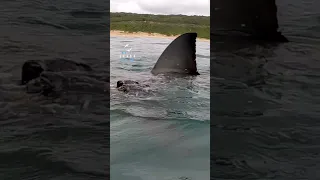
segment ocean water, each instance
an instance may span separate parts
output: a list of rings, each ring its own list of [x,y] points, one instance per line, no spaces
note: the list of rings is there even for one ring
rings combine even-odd
[[[319,169],[320,159],[320,110],[320,73],[320,20],[319,1],[305,0],[277,0],[279,25],[280,29],[290,42],[282,44],[264,44],[256,45],[241,43],[235,46],[235,42],[227,44],[224,48],[214,51],[212,55],[211,66],[212,79],[211,84],[211,148],[212,179],[313,179],[320,179]],[[211,47],[220,47],[212,42]]]
[[[111,98],[110,113],[110,132],[111,148],[110,153],[111,179],[116,180],[132,179],[132,180],[197,179],[209,179],[210,173],[210,65],[210,49],[209,42],[201,41],[197,41],[197,56],[198,70],[201,75],[196,77],[178,78],[179,77],[168,78],[161,76],[153,76],[150,72],[160,55],[173,39],[159,38],[146,38],[142,37],[138,38],[128,37],[111,37],[110,46],[111,65],[110,68],[110,94]],[[126,94],[115,89],[117,80],[135,80],[142,84],[146,84],[150,86],[144,91],[139,91]],[[134,61],[120,59],[121,52],[128,43],[127,48],[131,48],[131,52],[135,57]]]
[[[100,0],[92,1],[76,0],[12,1],[6,0],[1,2],[0,17],[0,173],[0,179],[57,179],[61,180],[104,179],[108,178],[109,158],[109,122],[107,118],[109,113],[108,94],[95,93],[87,94],[80,91],[69,97],[64,97],[67,103],[59,103],[26,94],[23,87],[18,85],[23,62],[29,59],[64,58],[85,62],[92,66],[96,76],[105,77],[109,75],[108,48],[108,2]],[[211,131],[211,162],[213,179],[319,179],[319,113],[319,90],[320,28],[319,1],[311,0],[278,0],[277,4],[280,29],[291,42],[277,45],[249,46],[213,53],[211,58]],[[162,49],[153,48],[152,41],[148,40],[138,45],[142,47],[146,42],[149,46],[136,55],[147,61],[142,63],[118,62],[118,55],[114,55],[112,65],[116,71],[128,73],[111,74],[113,79],[110,86],[112,91],[111,142],[117,150],[111,148],[111,177],[118,179],[150,179],[158,177],[162,179],[208,179],[208,151],[209,115],[203,112],[208,110],[207,79],[209,61],[200,55],[208,56],[206,52],[198,53],[200,75],[198,79],[172,80],[173,86],[167,80],[150,76],[149,71]],[[147,93],[135,96],[124,96],[115,91],[114,85],[116,78],[137,80],[153,85],[150,93],[157,93],[153,96]],[[162,39],[153,45],[164,48],[171,41]],[[162,81],[165,88],[159,88]],[[157,112],[155,106],[162,107]],[[164,101],[166,94],[169,101]]]
[[[27,60],[34,59],[45,59],[64,58],[87,63],[94,69],[93,74],[99,77],[108,77],[109,72],[108,37],[108,15],[106,7],[109,7],[109,2],[100,0],[92,1],[76,0],[66,1],[62,0],[52,1],[48,0],[42,1],[2,1],[0,11],[0,122],[0,179],[5,180],[23,179],[72,180],[104,179],[108,176],[109,160],[109,95],[107,91],[88,92],[82,91],[81,89],[55,100],[37,95],[26,94],[24,87],[19,85],[22,64]],[[109,89],[109,83],[93,78],[91,84],[100,83],[106,83],[106,89]],[[91,78],[79,73],[79,77],[85,80]]]

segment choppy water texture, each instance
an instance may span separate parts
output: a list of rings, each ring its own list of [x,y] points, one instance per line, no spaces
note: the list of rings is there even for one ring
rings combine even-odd
[[[210,118],[209,114],[210,110],[210,51],[209,42],[197,41],[197,56],[198,70],[201,75],[194,77],[177,78],[179,77],[168,78],[161,76],[153,76],[150,72],[160,55],[173,39],[115,37],[111,37],[111,112],[111,158],[110,162],[111,168],[111,179],[116,180],[126,179],[161,180],[166,179],[170,180],[181,179],[209,179],[210,171],[210,146],[209,142],[210,134]],[[151,86],[143,93],[141,92],[125,94],[116,90],[115,86],[117,80],[134,80]],[[129,44],[132,53],[136,57],[134,61],[124,60],[120,60],[120,54],[126,44]]]
[[[79,89],[59,99],[54,100],[35,95],[27,95],[23,87],[19,85],[22,64],[28,59],[43,59],[66,58],[87,63],[93,67],[95,76],[107,77],[109,73],[108,48],[108,15],[106,7],[110,4],[106,1],[86,1],[76,0],[66,1],[62,0],[52,1],[48,0],[42,1],[18,1],[2,1],[0,11],[0,127],[0,179],[57,179],[61,180],[104,179],[109,175],[107,171],[109,167],[109,147],[108,143],[109,129],[108,118],[109,108],[108,103],[109,97],[108,93],[83,92]]]
[[[228,51],[215,51],[211,66],[213,75],[211,85],[211,121],[212,169],[211,174],[214,179],[320,179],[319,169],[320,159],[320,123],[319,119],[320,99],[320,83],[320,62],[320,26],[319,1],[294,1],[285,0],[277,2],[279,23],[280,28],[284,34],[291,42],[285,44],[271,45],[244,46],[232,49],[230,44]]]

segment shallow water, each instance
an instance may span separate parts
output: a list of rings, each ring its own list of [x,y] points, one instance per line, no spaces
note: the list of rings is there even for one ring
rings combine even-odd
[[[237,48],[230,48],[233,44],[229,44],[228,51],[215,51],[212,58],[211,71],[213,76],[211,83],[211,123],[212,168],[211,175],[215,179],[319,179],[320,146],[320,123],[319,119],[320,97],[319,85],[320,53],[320,24],[319,1],[294,1],[285,0],[278,1],[279,27],[291,42],[277,45],[248,45],[242,44]]]
[[[210,89],[210,63],[209,59],[210,51],[209,43],[197,41],[197,56],[198,70],[201,75],[196,77],[180,78],[172,78],[168,79],[164,77],[151,75],[150,71],[160,55],[173,39],[111,37],[111,77],[111,110],[110,114],[111,118],[110,134],[111,142],[111,179],[144,179],[148,180],[157,179],[209,179],[210,173],[210,148],[209,139],[210,131],[209,127],[210,123],[210,99],[209,95]],[[141,83],[150,85],[150,91],[153,93],[137,94],[126,94],[119,92],[114,88],[117,80],[137,80]],[[120,54],[126,44],[129,44],[131,51],[135,56],[134,61],[120,59]]]

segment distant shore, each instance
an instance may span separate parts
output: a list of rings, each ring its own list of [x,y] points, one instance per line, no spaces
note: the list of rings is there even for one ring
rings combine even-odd
[[[187,32],[197,32],[198,36],[197,40],[204,41],[210,41],[210,17],[206,16],[197,16],[175,15],[162,15],[146,14],[124,13],[110,13],[110,24],[111,36],[137,37],[145,37],[168,38],[175,38],[178,36]]]
[[[117,30],[111,30],[110,32],[110,36],[113,37],[144,37],[162,38],[168,38],[173,39],[179,36],[170,36],[162,34],[156,33],[137,32],[128,32]],[[197,40],[202,41],[210,42],[210,39],[201,38],[197,38]]]

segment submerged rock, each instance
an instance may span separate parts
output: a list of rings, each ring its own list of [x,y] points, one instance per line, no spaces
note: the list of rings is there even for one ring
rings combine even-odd
[[[90,71],[92,70],[90,66],[83,63],[75,62],[70,60],[62,59],[55,59],[51,60],[29,60],[24,63],[22,67],[21,82],[22,85],[26,84],[31,80],[40,77],[40,74],[45,71],[55,72],[68,71]]]

